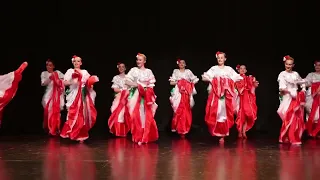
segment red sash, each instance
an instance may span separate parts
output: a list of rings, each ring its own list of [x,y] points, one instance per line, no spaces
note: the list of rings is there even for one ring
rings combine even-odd
[[[45,129],[48,129],[50,134],[52,135],[56,135],[56,133],[60,131],[60,121],[61,123],[60,116],[60,99],[64,89],[64,86],[62,80],[60,80],[57,72],[53,72],[50,78],[53,80],[52,94],[46,105],[45,109],[44,110],[44,121],[43,125]],[[49,107],[51,103],[51,112],[49,112]],[[50,113],[51,115],[51,116],[49,115]]]
[[[112,133],[117,136],[126,136],[128,132],[130,129],[131,124],[130,121],[130,116],[129,111],[127,106],[126,106],[128,101],[129,91],[127,90],[123,90],[122,92],[121,90],[120,96],[119,103],[117,107],[111,114],[111,115],[108,120],[108,125],[110,129],[111,133]],[[124,108],[125,108],[124,113],[124,123],[118,123],[118,118],[120,113],[123,109]]]
[[[218,77],[213,79],[211,83],[212,87],[212,89],[208,97],[206,108],[205,121],[209,129],[209,132],[213,135],[223,134],[224,135],[228,135],[229,131],[229,127],[230,128],[233,126],[234,122],[234,114],[233,116],[234,108],[234,98],[235,94],[234,89],[234,81],[231,79]],[[223,123],[217,123],[218,102],[220,98],[225,98],[226,108],[226,114],[227,118],[226,122],[222,125],[218,127],[217,125]]]
[[[245,131],[247,131],[253,127],[254,123],[257,118],[257,110],[256,99],[254,82],[254,78],[252,76],[240,75],[244,78],[243,79],[235,83],[238,91],[239,93],[238,95],[240,99],[239,111],[238,112],[236,122],[238,131],[242,133],[242,128],[245,123],[247,123],[247,126]]]
[[[154,101],[155,96],[153,88],[144,88],[140,85],[138,85],[137,89],[139,92],[139,96],[132,115],[131,117],[132,121],[131,134],[132,132],[132,138],[134,142],[139,142],[146,143],[150,142],[155,141],[158,139],[158,131],[155,119],[154,120],[152,109],[152,105]],[[145,118],[145,128],[142,128],[140,113],[140,103],[142,99],[144,100]]]
[[[190,104],[190,97],[192,94],[194,86],[194,84],[184,79],[182,79],[178,81],[177,85],[179,89],[181,96],[180,102],[172,120],[172,130],[176,130],[179,134],[184,134],[188,133],[191,127],[192,121],[192,112]]]
[[[318,108],[319,108],[319,117],[320,115],[320,99],[320,95],[318,94],[317,93],[319,87],[320,89],[320,82],[316,82],[318,83],[312,83],[311,88],[311,92],[313,100],[313,101],[310,114],[306,125],[308,127],[306,127],[309,134],[312,135],[313,133],[313,126],[315,118],[316,113]],[[320,123],[319,121],[318,123]]]

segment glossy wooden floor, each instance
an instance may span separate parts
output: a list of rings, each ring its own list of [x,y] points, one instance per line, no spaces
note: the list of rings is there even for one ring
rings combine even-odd
[[[75,143],[57,138],[53,138],[33,136],[23,137],[13,136],[0,138],[0,180],[94,180],[98,179],[121,180],[243,180],[318,180],[320,176],[320,141],[311,140],[305,141],[302,146],[279,145],[276,140],[263,139],[242,141],[236,140],[231,140],[223,145],[219,145],[216,139],[209,137],[192,138],[183,140],[175,137],[162,137],[158,143],[139,146],[126,139],[104,138],[93,138],[84,144]]]

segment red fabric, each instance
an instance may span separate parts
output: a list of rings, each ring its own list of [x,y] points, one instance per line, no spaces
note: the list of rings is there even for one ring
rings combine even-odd
[[[306,124],[307,132],[308,130],[309,135],[315,137],[320,131],[320,123],[318,119],[318,123],[314,123],[315,117],[315,116],[317,112],[318,107],[319,109],[319,116],[320,114],[320,96],[317,92],[320,87],[320,82],[316,83],[312,83],[311,88],[311,92],[313,99],[312,107],[311,108],[311,112],[310,112],[308,120]]]
[[[155,119],[154,120],[152,109],[152,105],[154,102],[153,98],[155,98],[155,94],[154,93],[153,88],[148,88],[144,89],[141,85],[138,85],[139,96],[136,104],[134,108],[133,113],[131,117],[132,123],[131,131],[132,135],[132,139],[134,142],[138,142],[145,143],[152,142],[158,140],[159,134],[158,136],[158,131]],[[140,103],[142,99],[143,98],[144,98],[145,120],[145,128],[142,128],[140,113]]]
[[[234,122],[234,108],[233,104],[235,103],[233,98],[235,95],[234,88],[234,84],[233,80],[226,78],[222,78],[218,77],[213,79],[211,83],[212,87],[212,89],[209,95],[207,102],[206,108],[205,121],[208,127],[209,131],[212,136],[217,136],[221,137],[230,135],[229,134],[229,129],[233,126]],[[225,96],[226,112],[227,120],[224,122],[217,122],[218,100],[223,96]]]
[[[108,125],[110,129],[110,132],[116,136],[118,136],[125,137],[129,131],[130,129],[130,116],[128,108],[126,105],[128,100],[129,92],[128,90],[123,90],[122,92],[121,90],[120,96],[119,103],[117,107],[112,113],[108,120]],[[118,120],[119,115],[123,108],[125,108],[124,113],[124,121],[123,123],[119,123]]]
[[[60,122],[61,124],[60,115],[60,98],[63,92],[64,88],[64,86],[62,80],[59,79],[59,76],[57,72],[53,72],[50,78],[53,82],[53,85],[52,94],[46,105],[45,109],[44,110],[44,121],[43,126],[44,124],[44,129],[48,129],[49,133],[52,135],[58,135],[56,134],[60,132]],[[52,105],[51,112],[49,112],[49,108],[50,104]],[[51,116],[49,115],[50,113],[51,115]]]
[[[190,104],[190,97],[192,94],[194,86],[194,84],[186,80],[183,79],[178,81],[177,85],[179,89],[179,91],[181,95],[181,99],[172,121],[172,127],[171,125],[172,130],[176,130],[178,134],[187,134],[190,130],[192,122],[192,112]]]
[[[83,96],[82,92],[81,83],[82,75],[78,73],[77,77],[79,82],[77,95],[73,103],[70,107],[68,111],[68,115],[67,116],[68,118],[62,129],[60,136],[64,138],[68,137],[72,140],[76,140],[81,141],[86,140],[89,136],[88,132],[94,125],[96,121],[97,112],[94,105],[92,98],[90,96],[89,92],[88,92],[92,86],[92,84],[88,84],[88,82],[92,83],[97,82],[96,78],[91,76],[87,81],[86,88],[86,92],[87,90],[86,96],[84,100],[86,102],[83,102]],[[86,114],[83,114],[85,110]]]
[[[244,78],[236,83],[236,87],[239,93],[238,95],[240,99],[239,111],[238,111],[236,120],[237,128],[239,132],[242,132],[243,126],[246,122],[247,124],[245,131],[246,131],[250,130],[253,126],[257,117],[257,110],[255,90],[254,82],[254,78],[252,76],[240,75]]]
[[[24,71],[28,64],[27,63],[23,63],[14,73],[14,79],[10,88],[6,90],[3,96],[4,97],[0,97],[0,126],[1,124],[3,112],[4,107],[13,99],[18,89],[19,82],[21,81],[22,77],[22,72]]]
[[[299,144],[301,143],[301,139],[302,133],[303,132],[305,128],[304,121],[304,109],[302,105],[305,101],[305,93],[303,92],[299,92],[296,98],[292,98],[291,102],[286,113],[285,119],[281,119],[283,121],[280,133],[279,142],[288,142],[294,144]]]

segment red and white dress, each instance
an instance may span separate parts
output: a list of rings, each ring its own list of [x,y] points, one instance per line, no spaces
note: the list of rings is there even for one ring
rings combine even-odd
[[[0,126],[2,119],[3,111],[5,107],[14,97],[18,88],[19,82],[21,81],[22,77],[22,72],[24,71],[28,64],[27,63],[23,63],[17,70],[4,75],[0,75]]]
[[[282,143],[301,144],[301,137],[303,132],[305,128],[304,123],[304,107],[302,106],[305,102],[305,92],[303,91],[298,92],[298,84],[304,83],[303,81],[298,73],[294,71],[292,72],[282,71],[278,77],[279,86],[279,90],[283,89],[289,92],[280,95],[280,104],[277,112],[282,120],[282,126],[280,132],[279,142]]]
[[[306,106],[307,118],[307,122],[306,127],[309,135],[315,137],[320,131],[319,115],[320,107],[320,94],[317,93],[318,88],[320,88],[320,74],[316,73],[312,72],[314,73],[309,73],[305,79],[309,87],[307,92],[306,93]]]
[[[97,113],[94,105],[95,101],[96,93],[93,88],[93,84],[100,80],[95,76],[91,76],[86,70],[81,70],[81,74],[79,76],[75,76],[75,69],[70,69],[65,73],[64,80],[65,81],[71,82],[67,93],[66,100],[67,100],[66,107],[68,111],[67,117],[67,121],[65,123],[60,135],[63,138],[69,138],[72,140],[82,141],[87,140],[89,136],[88,132],[94,125],[96,121]]]
[[[236,98],[237,96],[235,90],[234,83],[244,78],[237,74],[230,66],[225,66],[222,68],[216,65],[216,66],[211,67],[208,71],[203,74],[203,77],[210,80],[210,83],[208,89],[209,94],[207,102],[206,109],[205,121],[208,127],[209,131],[212,136],[216,136],[221,137],[229,136],[229,129],[233,126],[234,122],[234,114],[236,106]]]
[[[134,66],[129,72],[126,76],[126,80],[137,83],[138,86],[130,89],[130,93],[128,103],[129,112],[131,117],[131,121],[132,125],[131,124],[132,141],[139,143],[146,143],[155,141],[159,138],[156,122],[154,118],[158,105],[156,103],[156,96],[153,89],[155,85],[156,80],[153,72],[149,69],[140,69]]]
[[[116,136],[125,137],[130,130],[130,125],[131,127],[130,120],[130,116],[129,111],[127,105],[128,100],[129,92],[126,85],[125,84],[125,76],[123,76],[117,75],[113,77],[112,83],[113,83],[111,88],[114,89],[119,89],[122,91],[115,94],[115,97],[111,107],[111,116],[109,117],[108,124],[111,133],[115,135]]]
[[[51,135],[56,135],[60,133],[60,127],[61,123],[60,116],[60,111],[63,110],[65,102],[64,101],[64,87],[63,82],[64,74],[63,74],[59,71],[55,71],[52,73],[47,72],[49,71],[45,71],[41,73],[41,84],[42,86],[46,86],[46,89],[44,95],[42,99],[42,105],[44,109],[44,120],[43,125],[44,129],[48,130]]]
[[[174,112],[174,116],[172,120],[172,124],[171,126],[172,132],[176,132],[179,134],[187,134],[189,131],[191,127],[192,121],[192,107],[193,107],[195,103],[193,97],[196,93],[196,91],[194,87],[194,84],[198,82],[199,80],[192,72],[192,71],[188,69],[184,69],[186,70],[182,72],[178,69],[175,69],[172,74],[172,75],[169,80],[170,81],[176,82],[176,86],[172,89],[170,98],[169,98]]]
[[[257,110],[256,99],[255,90],[256,88],[254,83],[256,82],[255,78],[252,76],[240,75],[244,78],[243,79],[236,82],[236,88],[238,92],[238,96],[237,101],[238,104],[237,109],[237,115],[236,122],[238,131],[241,132],[245,123],[247,123],[247,125],[245,131],[246,131],[250,130],[253,126],[257,117]]]

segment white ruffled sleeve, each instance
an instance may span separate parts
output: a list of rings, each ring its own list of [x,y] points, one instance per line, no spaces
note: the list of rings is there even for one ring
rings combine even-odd
[[[230,76],[230,78],[235,82],[242,80],[243,78],[244,77],[240,76],[241,75],[237,73],[234,69],[230,67],[231,78]]]
[[[134,75],[133,77],[134,72],[134,68],[129,69],[131,70],[126,74],[126,80],[132,82],[134,82]]]
[[[112,80],[112,84],[111,88],[113,89],[117,88],[120,89],[120,87],[117,80],[117,76],[114,76]]]
[[[73,69],[68,69],[64,76],[64,81],[71,81],[72,79]]]
[[[179,79],[177,79],[177,74],[176,76],[177,72],[177,69],[174,69],[172,74],[170,78],[169,77],[169,81],[174,82],[175,82]]]
[[[64,74],[62,73],[58,70],[56,71],[58,74],[59,79],[64,79]]]
[[[43,71],[41,74],[41,84],[42,86],[46,86],[50,83],[50,79],[49,78],[46,74],[47,74],[46,71]]]
[[[298,74],[300,73],[295,72],[296,76],[297,76],[297,80],[298,80],[297,84],[299,84],[303,91],[304,90],[305,92],[306,88],[306,83],[307,83],[305,79],[302,79],[300,75]]]
[[[148,74],[149,78],[149,83],[151,84],[155,84],[156,80],[156,79],[152,71],[152,70],[149,69],[149,76]]]
[[[214,67],[211,67],[208,71],[204,72],[202,76],[203,79],[206,79],[210,81],[214,78]]]
[[[287,87],[284,75],[282,74],[284,73],[280,73],[278,76],[279,90],[283,90],[288,88]]]
[[[188,73],[189,79],[190,79],[192,83],[196,83],[200,80],[199,79],[198,77],[194,75],[192,71],[188,69]]]
[[[309,73],[304,80],[305,80],[306,84],[306,86],[309,86],[307,87],[311,86],[311,85],[313,81],[312,78],[313,80],[312,76],[313,78],[313,73]]]

